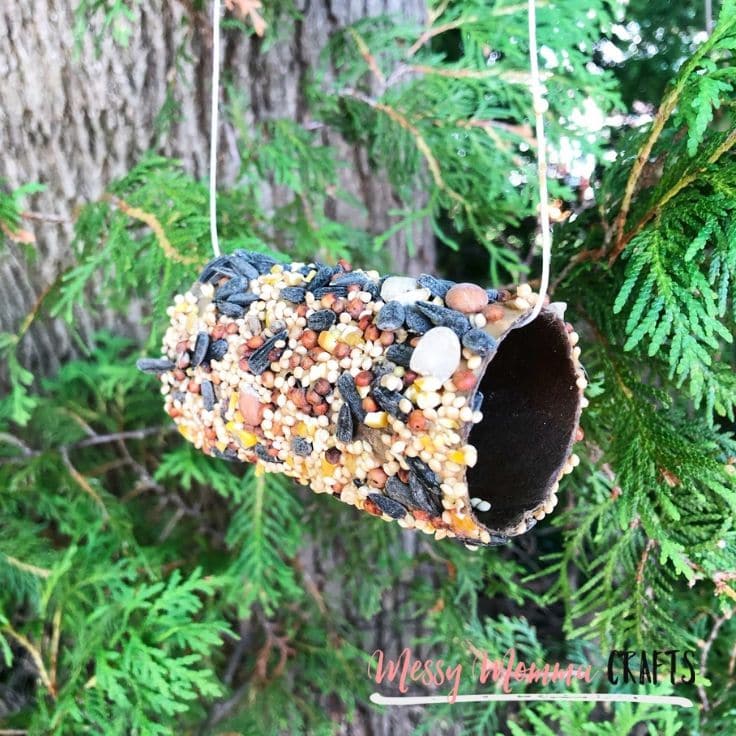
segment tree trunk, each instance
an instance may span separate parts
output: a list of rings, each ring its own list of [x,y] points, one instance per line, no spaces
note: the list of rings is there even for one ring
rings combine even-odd
[[[125,49],[114,43],[109,32],[90,27],[78,50],[74,45],[74,0],[31,0],[8,4],[0,13],[6,32],[0,40],[0,136],[6,149],[0,160],[0,179],[12,188],[28,182],[44,183],[46,191],[33,197],[30,204],[39,217],[25,223],[37,238],[38,261],[29,267],[19,246],[11,245],[0,257],[0,331],[14,332],[42,294],[73,259],[71,244],[75,208],[99,197],[107,184],[130,169],[148,149],[181,159],[190,172],[199,178],[207,174],[209,113],[211,24],[207,15],[191,10],[189,1],[140,0],[135,6],[138,16]],[[310,118],[302,91],[308,70],[314,67],[330,33],[365,16],[391,13],[422,20],[426,11],[423,0],[369,0],[336,3],[308,0],[298,3],[302,16],[288,33],[279,28],[280,39],[264,53],[262,40],[233,30],[224,34],[222,59],[226,71],[250,101],[250,124],[272,118],[289,118],[301,122]],[[349,165],[342,174],[344,187],[366,206],[367,217],[335,199],[328,213],[337,220],[348,219],[376,234],[389,226],[388,210],[398,203],[384,178],[371,172],[364,151],[341,140],[334,132],[324,129],[322,143],[336,147]],[[23,360],[39,373],[53,372],[74,351],[69,329],[58,320],[37,320],[22,344]],[[431,270],[434,260],[433,236],[426,220],[414,226],[413,241],[421,245],[415,258],[409,261],[402,232],[388,242],[396,272]],[[225,183],[238,164],[232,152],[233,133],[225,125],[220,160],[220,178]],[[170,92],[176,95],[181,110],[163,139],[156,120]],[[113,324],[112,315],[79,315],[76,328],[83,335],[100,326]],[[125,326],[117,315],[114,329],[133,332],[138,321],[133,314]],[[277,204],[280,196],[275,187],[264,195]],[[182,65],[180,51],[193,61]],[[95,36],[101,35],[99,51],[95,47]]]
[[[98,198],[111,180],[127,172],[148,149],[181,159],[194,176],[206,176],[208,143],[211,27],[208,17],[190,10],[188,1],[140,0],[127,48],[121,48],[104,32],[98,55],[92,28],[76,54],[73,36],[75,3],[71,0],[27,0],[22,3],[6,3],[0,15],[7,32],[0,40],[0,136],[6,149],[0,160],[0,177],[12,188],[28,182],[42,182],[47,189],[29,202],[36,216],[24,224],[36,235],[38,258],[29,267],[19,246],[11,245],[0,257],[0,331],[14,332],[42,294],[74,259],[71,246],[75,208]],[[410,19],[423,19],[426,12],[423,0],[349,0],[334,4],[329,0],[308,0],[298,3],[302,16],[286,36],[263,53],[261,40],[236,31],[224,33],[222,64],[250,101],[249,124],[272,118],[310,119],[302,92],[306,74],[314,67],[330,33],[365,16],[396,13]],[[377,234],[389,227],[388,211],[398,204],[386,180],[370,170],[365,150],[348,144],[332,131],[322,129],[322,144],[335,146],[350,165],[343,173],[343,186],[364,204],[368,217],[334,200],[329,215],[338,220],[349,219]],[[40,374],[52,372],[75,351],[70,330],[58,320],[37,319],[21,346],[24,361]],[[412,236],[419,252],[410,260],[407,255],[405,234],[396,234],[388,243],[396,273],[416,273],[434,268],[433,236],[426,220],[415,224]],[[410,732],[410,713],[402,707],[382,716],[365,709],[355,724],[343,728],[344,734],[380,736]],[[380,615],[365,636],[366,651],[382,648],[396,653],[405,645]],[[79,317],[76,329],[84,336],[103,325],[134,333],[135,314],[126,326],[110,313]],[[301,558],[317,585],[327,587],[332,562],[314,548],[305,549]],[[157,115],[173,90],[182,108],[163,141],[157,130]],[[238,165],[232,153],[232,130],[223,130],[220,178],[226,182]],[[405,533],[403,543],[411,553],[417,548],[417,534]],[[182,48],[193,63],[180,65],[178,55]],[[275,186],[268,195],[277,204],[279,195]],[[385,597],[386,614],[397,603]],[[332,600],[338,606],[350,606],[337,595]]]

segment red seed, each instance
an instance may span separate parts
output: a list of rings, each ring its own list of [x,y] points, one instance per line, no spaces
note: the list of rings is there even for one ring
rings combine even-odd
[[[303,330],[303,332],[299,340],[300,343],[309,349],[313,348],[317,345],[318,337],[317,333],[309,329]]]
[[[361,300],[356,298],[348,302],[347,313],[354,319],[359,319],[364,309],[364,306]],[[359,288],[356,284],[356,289]]]
[[[371,324],[366,329],[364,334],[366,339],[374,342],[379,339],[381,332],[375,325]]]
[[[350,355],[351,350],[350,346],[346,343],[338,341],[333,351],[333,354],[336,358],[341,359],[346,357]]]
[[[309,389],[306,393],[306,400],[309,404],[314,405],[320,404],[322,401],[322,396],[313,389]]]
[[[371,371],[365,370],[357,374],[355,378],[355,384],[360,387],[367,386],[373,381],[374,375]]]
[[[452,380],[458,391],[464,392],[469,391],[472,389],[476,382],[477,378],[474,372],[468,369],[460,369],[452,376]]]
[[[414,431],[422,431],[426,429],[427,421],[421,409],[416,409],[410,412],[407,422],[407,426]]]
[[[313,390],[321,396],[325,396],[329,394],[332,390],[332,386],[328,380],[324,378],[319,378],[313,385]]]
[[[247,347],[254,350],[262,346],[265,342],[264,338],[260,335],[255,335],[248,339],[246,342]]]
[[[378,411],[378,405],[372,397],[368,396],[368,397],[364,398],[361,403],[363,408],[366,412],[374,412]]]
[[[220,339],[224,336],[226,328],[225,324],[221,323],[214,326],[212,331],[211,336],[214,340]]]
[[[367,481],[369,485],[378,488],[383,488],[385,485],[388,477],[384,470],[380,467],[376,467],[367,472]]]
[[[491,304],[485,308],[484,312],[484,316],[489,323],[494,323],[502,319],[504,315],[504,308],[497,304]]]

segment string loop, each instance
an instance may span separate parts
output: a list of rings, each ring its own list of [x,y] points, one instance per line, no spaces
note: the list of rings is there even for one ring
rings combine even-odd
[[[546,140],[544,126],[544,114],[548,108],[548,104],[544,96],[539,74],[536,29],[536,13],[535,0],[528,0],[528,16],[530,71],[537,144],[537,173],[538,177],[540,230],[542,245],[542,272],[538,299],[532,311],[524,322],[526,325],[539,315],[548,291],[551,263],[551,237],[547,177]]]
[[[212,52],[211,108],[210,129],[209,187],[209,203],[210,233],[212,249],[216,258],[221,255],[217,226],[217,200],[216,196],[217,178],[217,162],[219,118],[220,66],[220,36],[221,0],[213,0],[213,8],[212,27],[213,31]]]

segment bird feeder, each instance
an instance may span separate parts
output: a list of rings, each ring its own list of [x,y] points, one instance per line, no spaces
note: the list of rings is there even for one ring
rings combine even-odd
[[[382,276],[375,271],[352,269],[348,264],[280,263],[265,254],[240,250],[211,260],[190,290],[175,297],[160,359],[142,359],[138,368],[159,375],[166,410],[186,439],[205,453],[220,458],[257,464],[263,472],[278,472],[367,513],[441,538],[454,538],[472,547],[500,544],[528,530],[556,506],[559,481],[578,461],[571,448],[577,436],[585,379],[578,360],[577,335],[564,320],[564,304],[544,305],[536,318],[529,320],[538,297],[526,284],[510,291],[456,283],[425,274],[418,277]]]

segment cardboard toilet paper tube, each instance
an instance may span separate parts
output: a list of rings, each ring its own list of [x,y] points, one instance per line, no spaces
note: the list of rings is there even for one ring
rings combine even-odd
[[[266,254],[238,251],[212,260],[189,291],[176,297],[169,311],[171,322],[163,341],[163,358],[139,360],[140,369],[160,375],[166,410],[187,440],[213,456],[258,464],[264,472],[280,472],[370,514],[443,538],[452,537],[472,547],[499,544],[529,529],[556,506],[559,478],[578,462],[571,448],[576,437],[586,381],[578,359],[577,335],[564,320],[564,304],[546,305],[532,322],[527,320],[538,297],[526,284],[512,290],[486,289],[473,284],[457,284],[425,274],[415,279],[352,269],[348,264],[278,263]]]

